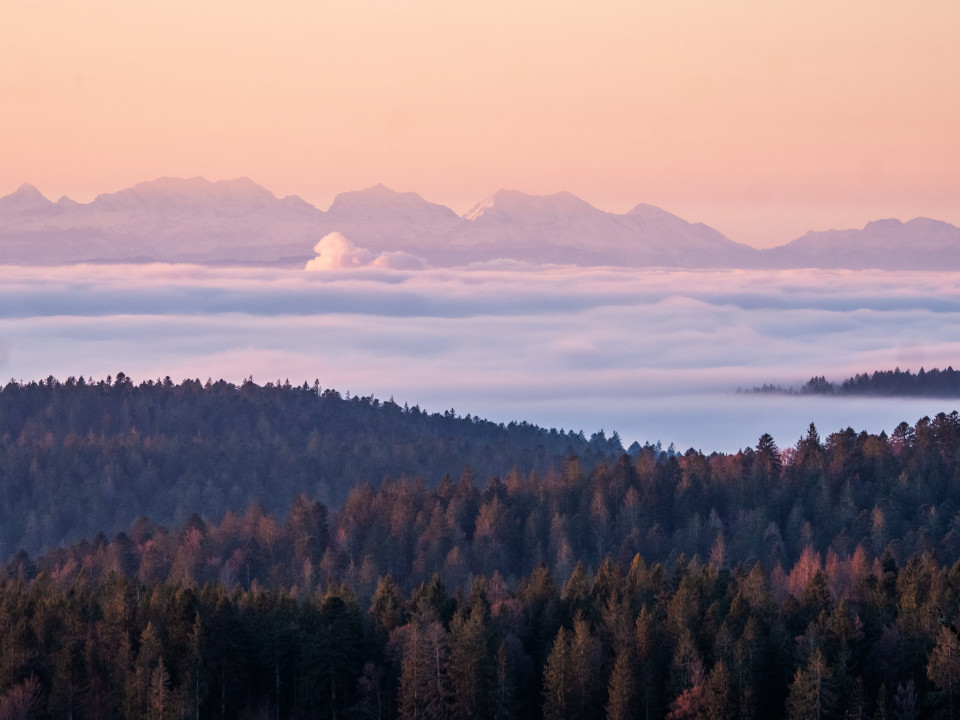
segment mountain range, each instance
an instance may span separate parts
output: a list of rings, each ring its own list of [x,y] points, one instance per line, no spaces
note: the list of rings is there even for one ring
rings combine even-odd
[[[0,262],[8,264],[58,264],[84,262],[190,262],[210,264],[256,264],[301,265],[315,257],[314,246],[332,232],[370,257],[398,254],[419,258],[425,265],[454,266],[501,260],[530,263],[698,268],[819,268],[960,270],[960,227],[921,217],[905,223],[891,219],[874,221],[859,229],[811,232],[786,245],[762,251],[733,241],[706,224],[691,223],[653,205],[639,204],[624,215],[602,211],[567,192],[540,197],[513,190],[500,190],[462,216],[413,192],[399,193],[382,185],[339,194],[326,212],[295,196],[280,198],[247,178],[213,182],[202,178],[163,178],[99,196],[85,205],[63,197],[54,203],[28,183],[0,200]]]

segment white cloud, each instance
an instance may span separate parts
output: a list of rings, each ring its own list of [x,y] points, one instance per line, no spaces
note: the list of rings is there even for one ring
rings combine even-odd
[[[317,270],[330,270],[360,267],[370,264],[376,257],[374,253],[362,248],[358,248],[339,232],[332,232],[323,237],[314,247],[317,257],[307,262],[305,269],[310,271]]]
[[[306,262],[305,270],[310,271],[340,270],[370,266],[384,268],[402,270],[415,270],[425,267],[424,261],[411,254],[400,252],[385,252],[378,255],[365,248],[358,247],[339,232],[333,232],[324,236],[314,247],[317,257]]]

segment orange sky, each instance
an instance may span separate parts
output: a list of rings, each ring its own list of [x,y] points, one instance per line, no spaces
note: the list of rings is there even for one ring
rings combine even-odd
[[[878,217],[932,216],[960,225],[960,2],[941,0],[909,4],[884,0],[792,3],[702,0],[586,3],[558,0],[461,2],[353,0],[339,3],[291,0],[272,5],[254,0],[166,0],[160,4],[109,0],[5,0],[0,32],[0,196],[28,180],[53,199],[65,194],[79,201],[159,176],[249,177],[280,195],[297,194],[325,209],[336,192],[382,183],[463,210],[503,186],[540,194],[568,190],[601,208],[621,212],[642,201],[657,204],[689,220],[706,222],[738,241],[764,246],[783,243],[810,229],[859,226]]]

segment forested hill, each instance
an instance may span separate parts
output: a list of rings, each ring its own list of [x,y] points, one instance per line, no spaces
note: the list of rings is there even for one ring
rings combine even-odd
[[[815,376],[801,386],[798,392],[793,388],[785,388],[779,385],[765,384],[745,391],[755,393],[773,393],[809,395],[865,395],[884,396],[960,398],[960,372],[949,366],[944,370],[935,368],[928,371],[922,368],[915,374],[909,370],[903,371],[898,367],[893,370],[880,370],[872,372],[858,373],[840,383],[831,382],[824,376]],[[744,391],[741,387],[738,392]]]
[[[828,382],[824,377],[813,378],[804,385],[800,392],[807,393],[832,393],[844,395],[928,396],[937,397],[960,397],[960,373],[949,366],[945,370],[933,369],[927,371],[922,368],[915,374],[909,370],[903,371],[899,369],[858,374],[849,378],[838,385]]]
[[[19,552],[0,576],[0,718],[335,717],[361,719],[463,718],[616,720],[704,718],[950,718],[960,705],[960,515],[956,491],[960,470],[960,417],[954,413],[899,426],[890,437],[846,429],[821,439],[813,425],[793,448],[779,449],[768,435],[737,455],[658,453],[651,447],[598,464],[590,472],[573,456],[555,473],[444,480],[435,487],[407,479],[355,487],[341,508],[298,495],[283,518],[270,516],[257,504],[213,522],[196,517],[171,530],[142,519],[110,540],[103,535],[32,559]]]
[[[541,473],[560,468],[565,458],[576,453],[588,467],[624,451],[618,438],[597,433],[588,441],[582,434],[543,429],[523,422],[504,425],[456,414],[454,410],[434,414],[370,397],[342,397],[337,391],[314,385],[201,382],[189,379],[177,385],[168,379],[134,384],[122,374],[97,382],[71,379],[7,384],[0,392],[0,557],[7,558],[20,547],[32,553],[102,531],[109,535],[128,528],[134,519],[145,514],[160,524],[182,524],[192,513],[214,519],[258,501],[270,512],[283,512],[300,492],[332,505],[342,504],[351,488],[363,482],[378,486],[384,478],[419,478],[434,486],[447,474],[459,477],[467,468],[481,477],[504,476],[512,469]]]

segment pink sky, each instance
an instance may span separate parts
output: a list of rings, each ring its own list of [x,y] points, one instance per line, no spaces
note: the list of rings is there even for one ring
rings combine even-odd
[[[930,216],[960,225],[960,2],[939,0],[910,4],[885,0],[793,3],[699,0],[679,2],[545,2],[354,1],[342,4],[297,0],[274,4],[244,0],[169,0],[162,2],[7,0],[0,31],[0,196],[28,180],[54,199],[64,194],[80,201],[160,176],[249,177],[280,195],[298,194],[325,210],[336,193],[382,182],[397,190],[412,190],[461,212],[502,186],[539,194],[568,190],[601,208],[618,212],[647,201],[758,247],[781,244],[811,229],[860,226],[874,218]]]

